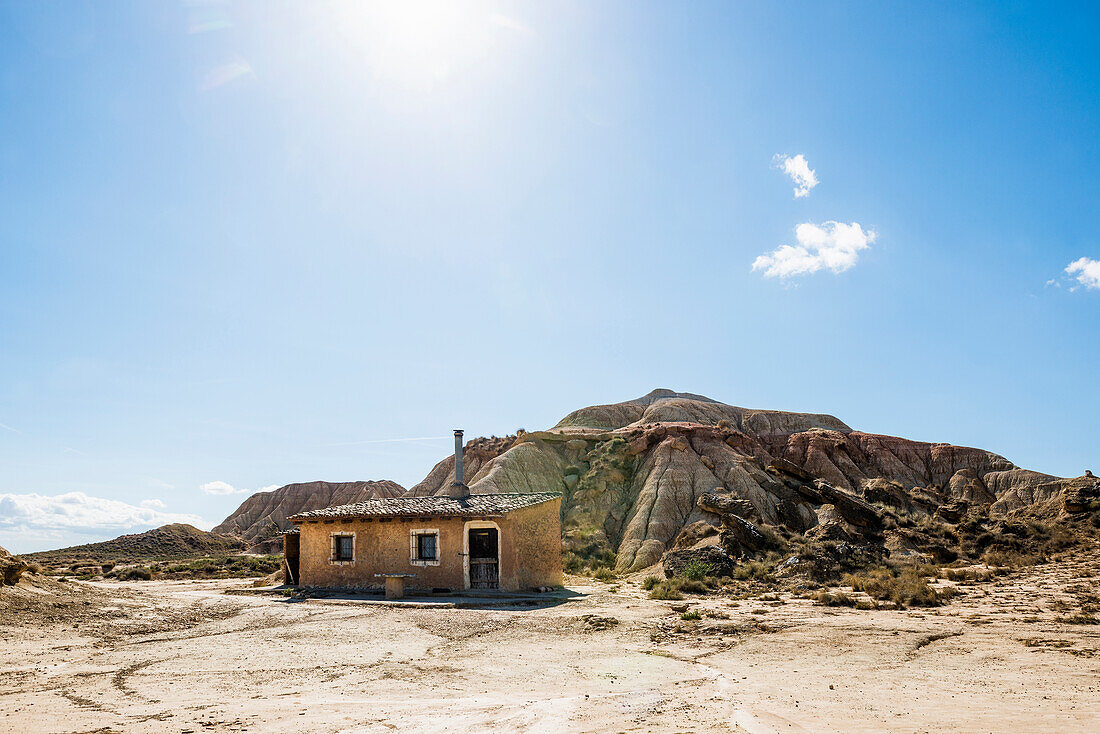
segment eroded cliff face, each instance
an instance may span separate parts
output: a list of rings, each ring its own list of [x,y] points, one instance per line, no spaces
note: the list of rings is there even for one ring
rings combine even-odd
[[[915,441],[854,431],[833,416],[743,409],[703,397],[659,390],[635,401],[576,410],[551,430],[469,442],[465,450],[466,482],[474,493],[549,491],[563,492],[563,547],[592,556],[614,558],[617,571],[633,571],[656,564],[669,549],[723,543],[735,554],[754,532],[741,524],[769,526],[791,534],[873,543],[896,554],[941,552],[911,533],[882,527],[882,512],[962,517],[969,513],[992,518],[1027,509],[1048,514],[1063,511],[1067,489],[1080,484],[1086,506],[1094,487],[1085,480],[1069,480],[1020,469],[1003,457],[978,449]],[[411,492],[420,496],[443,492],[453,479],[453,457],[440,462]]]
[[[287,518],[297,513],[331,506],[361,502],[367,499],[397,497],[406,493],[403,486],[388,480],[377,481],[331,482],[318,481],[290,484],[273,491],[254,494],[242,503],[240,507],[215,528],[213,532],[240,538],[256,550],[269,551],[282,549],[279,534],[292,527]]]

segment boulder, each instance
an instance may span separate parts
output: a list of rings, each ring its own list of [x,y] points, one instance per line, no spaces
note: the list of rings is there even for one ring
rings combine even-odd
[[[936,516],[952,524],[956,524],[966,517],[969,507],[969,503],[963,499],[959,501],[945,505],[940,506],[935,513]]]
[[[687,565],[694,561],[706,564],[710,567],[707,575],[718,576],[732,576],[737,565],[736,560],[721,548],[716,546],[704,546],[704,547],[671,551],[665,555],[663,566],[666,577],[671,578],[682,574]]]
[[[722,516],[733,515],[743,518],[752,518],[755,514],[755,510],[751,502],[728,495],[708,492],[700,496],[697,502],[700,509]]]
[[[731,556],[741,557],[752,555],[766,547],[768,540],[754,524],[735,515],[723,516],[722,521],[721,544]]]
[[[881,518],[876,508],[860,498],[839,489],[821,480],[817,480],[814,484],[815,489],[819,492],[822,497],[835,506],[840,515],[848,522],[856,526],[874,528],[881,527]]]

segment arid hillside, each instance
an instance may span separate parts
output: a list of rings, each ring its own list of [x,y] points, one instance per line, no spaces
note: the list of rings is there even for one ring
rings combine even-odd
[[[279,534],[292,527],[287,518],[297,513],[338,505],[354,503],[376,498],[396,497],[405,494],[405,488],[391,480],[375,481],[330,482],[320,481],[290,484],[270,492],[260,492],[249,497],[229,516],[212,531],[239,538],[252,550],[259,552],[282,551]]]
[[[124,535],[112,540],[29,554],[24,558],[50,566],[63,565],[95,564],[192,558],[207,555],[222,555],[243,550],[243,543],[238,539],[216,533],[203,531],[188,524],[177,523],[167,525],[141,533]]]
[[[781,550],[804,549],[796,561],[828,566],[845,563],[845,555],[857,566],[889,556],[945,562],[960,556],[979,557],[986,552],[1039,553],[1044,539],[1011,524],[1015,515],[1083,517],[1100,509],[1100,482],[1089,474],[1075,479],[1064,479],[1019,468],[1003,457],[977,449],[856,432],[834,416],[736,408],[698,395],[657,390],[637,400],[576,410],[550,430],[468,442],[464,455],[467,482],[474,493],[562,491],[564,544],[577,570],[612,564],[618,572],[634,571],[659,562],[669,550],[698,553],[713,565]],[[453,480],[453,456],[442,460],[410,493],[421,497],[442,492]]]

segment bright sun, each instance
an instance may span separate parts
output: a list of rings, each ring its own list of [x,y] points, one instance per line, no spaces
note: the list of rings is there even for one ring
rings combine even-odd
[[[429,90],[445,82],[488,53],[493,42],[494,32],[504,27],[513,27],[508,19],[492,12],[485,3],[435,0],[399,0],[391,2],[375,0],[366,2],[349,2],[340,4],[339,21],[343,30],[365,53],[370,72],[377,79],[413,89]]]

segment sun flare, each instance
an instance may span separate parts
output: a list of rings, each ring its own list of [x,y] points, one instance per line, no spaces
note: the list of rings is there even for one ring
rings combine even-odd
[[[449,80],[473,63],[486,56],[492,45],[494,30],[512,27],[497,20],[504,17],[494,13],[486,4],[478,2],[446,2],[439,0],[407,0],[400,2],[376,2],[353,2],[340,5],[339,20],[342,30],[365,52],[367,65],[372,76],[380,80],[405,87],[429,90]]]

